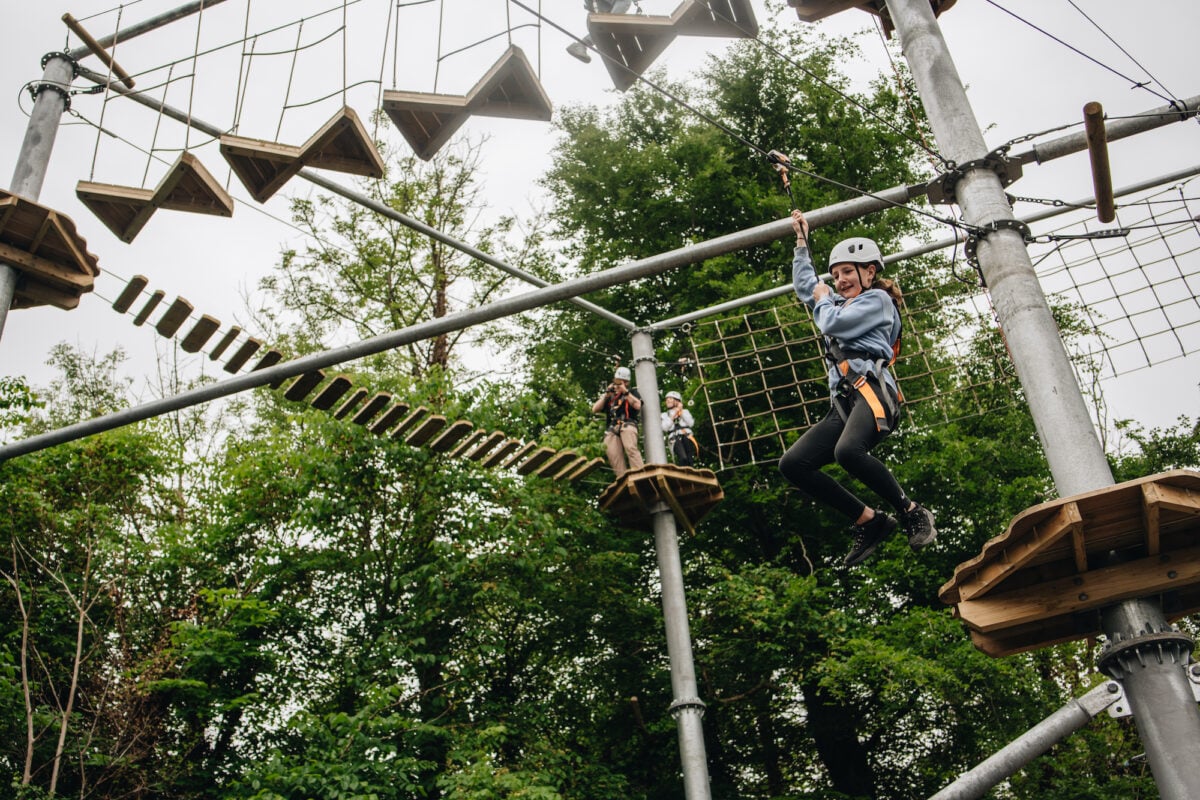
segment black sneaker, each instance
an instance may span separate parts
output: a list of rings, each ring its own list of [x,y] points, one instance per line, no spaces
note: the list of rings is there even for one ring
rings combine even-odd
[[[865,524],[851,526],[854,534],[854,543],[851,550],[845,558],[844,565],[848,567],[854,566],[865,560],[873,554],[878,546],[882,542],[894,531],[898,524],[897,520],[880,510],[876,510],[874,517]]]
[[[904,529],[911,547],[915,552],[933,543],[936,538],[935,518],[932,512],[920,504],[916,504],[913,509],[901,515]]]

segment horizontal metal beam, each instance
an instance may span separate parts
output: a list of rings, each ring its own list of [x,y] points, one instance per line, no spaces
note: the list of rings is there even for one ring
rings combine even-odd
[[[1134,115],[1109,119],[1105,126],[1106,138],[1109,142],[1162,127],[1195,118],[1200,107],[1200,96],[1194,96],[1182,101],[1184,109],[1168,105],[1159,107]],[[1021,164],[1036,162],[1040,164],[1072,154],[1086,150],[1088,146],[1086,130],[1033,146],[1030,150],[1012,157]]]
[[[114,43],[119,44],[188,16],[208,9],[226,0],[197,0],[161,14],[102,38],[95,43],[100,47],[108,50]],[[91,54],[92,50],[86,45],[67,52],[70,57],[77,61]],[[107,80],[102,77],[98,82],[102,84]]]

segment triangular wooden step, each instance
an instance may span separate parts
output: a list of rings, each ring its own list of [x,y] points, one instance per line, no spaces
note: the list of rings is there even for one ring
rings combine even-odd
[[[397,91],[384,91],[382,103],[383,108],[419,158],[429,160],[444,146],[470,115],[467,106],[467,96]]]
[[[85,181],[79,181],[76,188],[77,197],[113,234],[126,243],[131,242],[153,213],[154,208],[151,202],[154,196],[154,190]]]
[[[384,174],[384,163],[373,141],[357,115],[350,107],[344,107],[301,147],[300,159],[304,165],[308,166],[375,178],[382,178]]]
[[[85,181],[78,182],[76,190],[77,197],[122,241],[130,244],[158,208],[230,217],[233,213],[233,201],[193,154],[186,152],[181,154],[154,190]]]
[[[589,32],[597,49],[605,56],[604,63],[616,88],[623,91],[629,88],[636,80],[671,43],[677,35],[674,18],[665,16],[612,14],[589,14],[587,23]]]
[[[758,24],[749,0],[685,0],[672,15],[675,30],[678,35],[697,36],[710,36],[736,38],[752,38],[758,35]]]
[[[652,510],[658,503],[666,503],[674,513],[678,521],[691,533],[702,518],[723,499],[724,494],[714,473],[710,470],[651,463],[637,470],[628,471],[604,490],[599,499],[599,509],[617,516],[620,523],[628,527],[646,530],[652,529]]]
[[[189,152],[184,152],[155,190],[153,204],[158,208],[227,217],[231,217],[234,209],[233,200],[202,164],[198,158]]]
[[[96,256],[87,251],[86,241],[78,234],[72,219],[54,210],[8,192],[0,191],[0,258],[21,273],[17,280],[11,308],[51,305],[65,309],[76,307],[82,294],[94,290],[94,277],[100,273]]]
[[[300,157],[301,148],[269,141],[226,135],[220,139],[220,151],[243,185],[256,201],[264,203],[303,167]]]
[[[551,120],[553,107],[528,59],[519,47],[511,45],[500,58],[468,94],[467,106],[470,113],[487,116],[546,121]]]

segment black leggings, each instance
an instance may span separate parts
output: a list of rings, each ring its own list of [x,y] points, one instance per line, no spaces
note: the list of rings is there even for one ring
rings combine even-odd
[[[809,429],[788,449],[779,462],[779,469],[792,484],[853,520],[857,520],[867,506],[835,480],[821,471],[822,467],[835,461],[900,512],[906,510],[910,502],[894,477],[883,463],[868,453],[887,436],[877,430],[873,412],[867,402],[855,402],[847,420],[843,421],[836,408],[831,407],[825,418]]]

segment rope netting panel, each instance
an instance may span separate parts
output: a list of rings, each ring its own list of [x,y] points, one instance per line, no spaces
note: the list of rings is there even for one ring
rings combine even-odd
[[[1043,288],[1065,332],[1066,346],[1080,372],[1104,380],[1200,352],[1200,199],[1189,195],[1189,183],[1182,183],[1121,204],[1115,225],[1129,232],[1118,238],[1070,238],[1113,227],[1096,224],[1092,209],[1065,214],[1055,229],[1038,236],[1052,241],[1030,244],[1030,253]],[[789,444],[827,412],[829,400],[820,340],[809,311],[792,296],[736,314],[700,320],[688,335],[700,390],[707,406],[719,469],[777,461]],[[1019,397],[1019,386],[986,292],[959,252],[957,263],[926,260],[888,267],[905,292],[903,350],[895,368],[905,399],[903,426],[929,426],[984,413]]]

